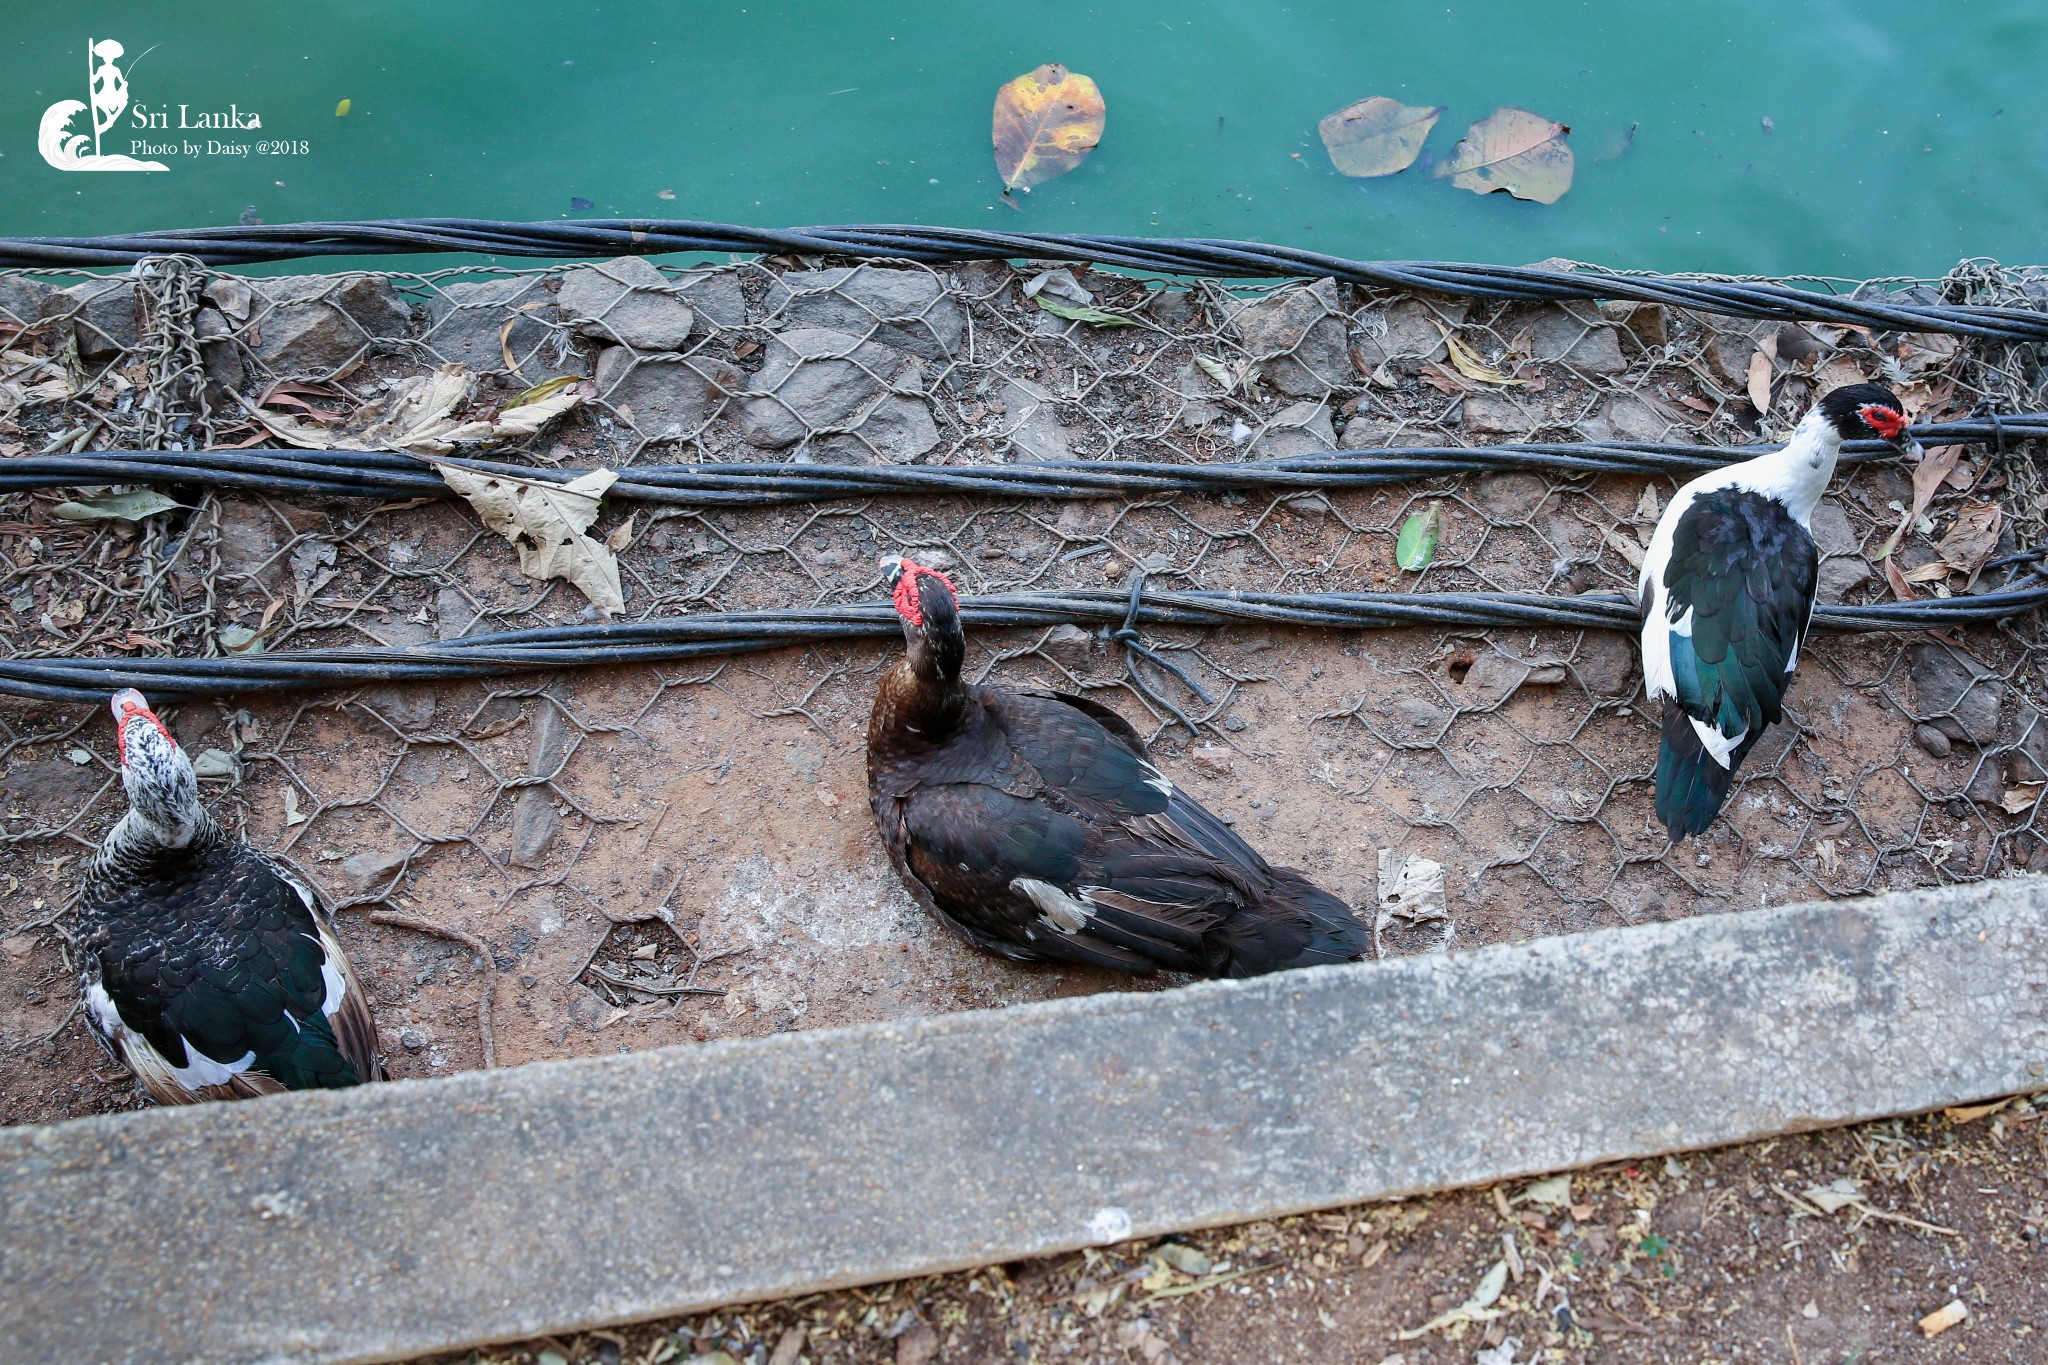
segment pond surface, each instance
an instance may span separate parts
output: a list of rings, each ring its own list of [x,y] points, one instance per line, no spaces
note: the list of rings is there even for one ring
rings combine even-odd
[[[2048,9],[2038,0],[1720,0],[1719,4],[1314,0],[1277,4],[828,3],[486,3],[353,0],[306,6],[219,0],[200,6],[113,0],[88,6],[16,6],[0,54],[0,234],[72,234],[231,223],[246,210],[268,222],[395,216],[691,218],[779,226],[890,221],[1004,228],[1254,238],[1361,257],[1531,262],[1556,255],[1622,267],[1846,275],[1937,274],[1965,255],[2048,261]],[[1333,172],[1315,131],[1322,115],[1371,94],[1448,107],[1425,155],[1443,158],[1468,124],[1507,103],[1571,124],[1577,182],[1553,207],[1468,194],[1418,169],[1390,179],[1351,181]],[[1001,202],[989,152],[990,103],[1002,81],[1051,60],[1096,78],[1109,108],[1104,142],[1084,166],[1012,208]],[[164,173],[61,173],[38,156],[37,127],[53,101],[87,101],[88,40],[120,42],[131,104],[102,137],[104,153],[170,145]],[[178,129],[179,110],[256,112],[262,130]],[[281,141],[305,151],[211,155],[203,145]],[[137,129],[136,108],[168,113],[170,130]]]

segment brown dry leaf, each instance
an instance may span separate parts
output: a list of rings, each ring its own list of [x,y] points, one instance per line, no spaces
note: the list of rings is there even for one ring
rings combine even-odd
[[[1361,179],[1389,175],[1405,170],[1416,160],[1429,133],[1445,110],[1444,106],[1407,106],[1385,96],[1373,96],[1324,117],[1319,124],[1319,133],[1335,168],[1344,175]]]
[[[1920,595],[1913,591],[1898,568],[1895,561],[1888,556],[1882,559],[1884,574],[1897,599],[1903,601],[1917,601]]]
[[[608,548],[615,552],[625,551],[631,544],[634,537],[634,529],[637,513],[629,515],[626,521],[612,531],[606,538],[605,543]]]
[[[1965,1124],[1998,1112],[2011,1103],[2011,1096],[1981,1104],[1949,1107],[1943,1110],[1944,1117],[1954,1124]],[[2041,784],[2029,784],[2038,790]]]
[[[1099,142],[1105,126],[1106,106],[1094,81],[1053,62],[1014,79],[999,89],[994,106],[993,139],[996,166],[1007,195],[1016,190],[1029,191],[1033,186],[1073,170]]]
[[[485,524],[518,547],[521,572],[536,579],[562,578],[577,586],[598,609],[613,615],[624,609],[618,565],[611,549],[584,534],[597,518],[600,498],[618,476],[602,467],[565,484],[530,480],[502,474],[487,474],[435,461],[429,461],[451,489],[469,501]]]
[[[1952,570],[1952,566],[1941,560],[1935,560],[1905,572],[1903,576],[1908,583],[1929,583],[1938,582],[1946,578]]]
[[[1437,177],[1451,176],[1454,186],[1482,194],[1504,189],[1516,198],[1552,204],[1569,189],[1574,171],[1573,154],[1564,140],[1570,128],[1519,108],[1503,107],[1470,126],[1450,157],[1435,170]]]
[[[2009,814],[2018,815],[2032,808],[2038,802],[2044,783],[2017,783],[2001,797],[2000,806]]]
[[[1454,372],[1433,361],[1423,361],[1418,372],[1418,377],[1444,395],[1453,395],[1461,392],[1467,387]]]
[[[1769,414],[1772,404],[1771,390],[1774,366],[1771,357],[1760,348],[1750,356],[1747,374],[1746,392],[1753,406],[1759,414]]]
[[[1941,446],[1928,449],[1914,471],[1912,479],[1914,492],[1913,502],[1899,525],[1878,551],[1877,558],[1888,558],[1907,532],[1924,513],[1934,493],[1954,468],[1964,449],[1960,446]]]
[[[1997,504],[1986,501],[1971,501],[1963,505],[1949,530],[1937,547],[1944,562],[1968,578],[1968,584],[1974,584],[1985,562],[1995,549],[2003,521],[2003,512]]]

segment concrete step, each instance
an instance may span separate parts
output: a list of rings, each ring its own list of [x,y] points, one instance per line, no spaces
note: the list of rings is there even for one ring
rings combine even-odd
[[[1141,995],[1103,995],[976,1013],[556,1063],[241,1104],[130,1113],[0,1132],[0,1355],[12,1360],[366,1362],[1030,1256],[1123,1239],[1730,1142],[2048,1087],[2048,882],[2027,878],[1874,899],[1740,913]]]

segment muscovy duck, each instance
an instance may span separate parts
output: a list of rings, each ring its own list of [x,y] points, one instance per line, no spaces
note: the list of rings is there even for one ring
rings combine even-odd
[[[1784,448],[1701,476],[1679,488],[1658,522],[1640,570],[1638,597],[1646,694],[1664,703],[1654,809],[1675,842],[1704,831],[1721,810],[1738,767],[1767,727],[1783,718],[1782,702],[1815,606],[1818,552],[1809,528],[1811,515],[1831,479],[1843,440],[1878,438],[1900,444],[1907,424],[1900,401],[1881,384],[1861,383],[1834,389],[1807,412]]]
[[[871,804],[891,861],[922,905],[974,946],[1009,959],[1090,964],[1141,975],[1160,968],[1209,976],[1241,977],[1362,957],[1369,937],[1348,906],[1294,869],[1273,867],[1215,815],[1178,788],[1150,762],[1139,734],[1110,708],[1081,697],[962,683],[965,640],[953,585],[943,573],[894,555],[882,561],[906,639],[906,656],[882,679],[870,720],[868,763]]]
[[[111,698],[129,808],[87,865],[81,899],[84,1009],[89,1025],[159,1104],[246,1098],[287,1090],[347,1086],[386,1078],[367,1001],[312,889],[272,857],[226,834],[201,804],[192,763],[139,692],[127,688]]]

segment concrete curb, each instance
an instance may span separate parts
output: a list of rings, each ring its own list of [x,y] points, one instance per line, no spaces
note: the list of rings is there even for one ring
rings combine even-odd
[[[438,1080],[0,1130],[0,1354],[17,1360],[367,1362],[1034,1255],[1094,1243],[1729,1142],[2048,1087],[2048,880],[2032,879],[1712,917],[1142,995],[1101,995],[1002,1010],[482,1072]]]

